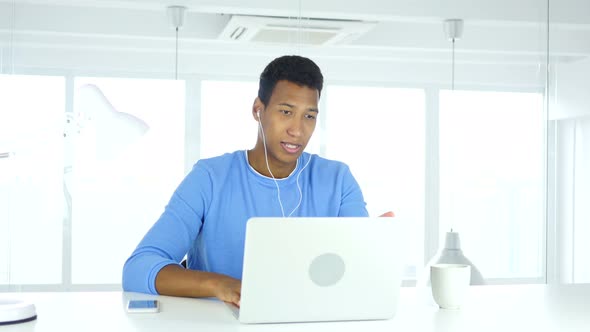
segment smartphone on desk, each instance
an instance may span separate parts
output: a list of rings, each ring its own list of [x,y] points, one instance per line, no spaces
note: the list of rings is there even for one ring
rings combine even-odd
[[[132,313],[155,313],[159,312],[159,300],[129,300],[127,303],[127,312]]]

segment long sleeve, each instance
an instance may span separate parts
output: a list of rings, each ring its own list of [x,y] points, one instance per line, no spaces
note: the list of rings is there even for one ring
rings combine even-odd
[[[155,281],[158,272],[166,265],[179,263],[186,254],[188,258],[188,269],[219,273],[241,280],[246,225],[249,218],[254,216],[281,217],[283,207],[286,215],[305,217],[368,216],[361,189],[345,163],[328,160],[315,155],[303,154],[297,167],[289,177],[275,180],[258,174],[248,163],[245,151],[239,151],[234,153],[199,161],[175,191],[163,214],[141,241],[125,264],[123,270],[123,290],[156,294]],[[307,168],[303,168],[304,160],[311,160]],[[280,186],[280,198],[276,186]]]
[[[344,167],[344,171],[342,183],[342,193],[340,209],[338,216],[345,217],[364,217],[368,216],[368,212],[366,208],[366,204],[360,187],[350,171],[349,167]]]
[[[207,201],[210,195],[211,181],[206,171],[197,164],[193,170],[183,181],[172,196],[162,215],[144,237],[125,264],[123,270],[123,290],[130,291],[157,294],[155,286],[155,280],[158,273],[164,266],[171,264],[178,264],[193,244],[199,233],[207,206]]]

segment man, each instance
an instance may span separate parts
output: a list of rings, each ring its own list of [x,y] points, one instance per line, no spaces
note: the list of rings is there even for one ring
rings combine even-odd
[[[254,148],[199,161],[178,187],[161,217],[148,232],[125,264],[123,271],[123,290],[186,297],[213,297],[239,305],[240,299],[242,264],[246,222],[251,217],[288,216],[368,216],[361,190],[346,165],[303,152],[313,134],[319,113],[318,104],[323,85],[323,77],[318,66],[312,60],[298,56],[284,56],[271,61],[260,76],[258,95],[251,110],[254,120],[258,122],[258,138]],[[179,263],[186,254],[188,258],[186,270]],[[393,216],[388,212],[383,216]]]

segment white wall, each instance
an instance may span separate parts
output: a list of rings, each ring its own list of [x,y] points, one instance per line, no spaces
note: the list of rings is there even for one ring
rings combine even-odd
[[[590,58],[586,58],[581,60],[569,63],[556,63],[554,70],[554,79],[551,86],[552,98],[552,102],[550,106],[549,115],[550,119],[557,119],[578,118],[590,115]]]

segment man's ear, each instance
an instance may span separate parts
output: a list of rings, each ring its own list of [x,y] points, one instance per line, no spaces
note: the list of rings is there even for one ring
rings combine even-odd
[[[256,121],[259,121],[261,114],[264,109],[264,105],[258,97],[257,97],[254,102],[253,104],[252,111],[253,116]]]

